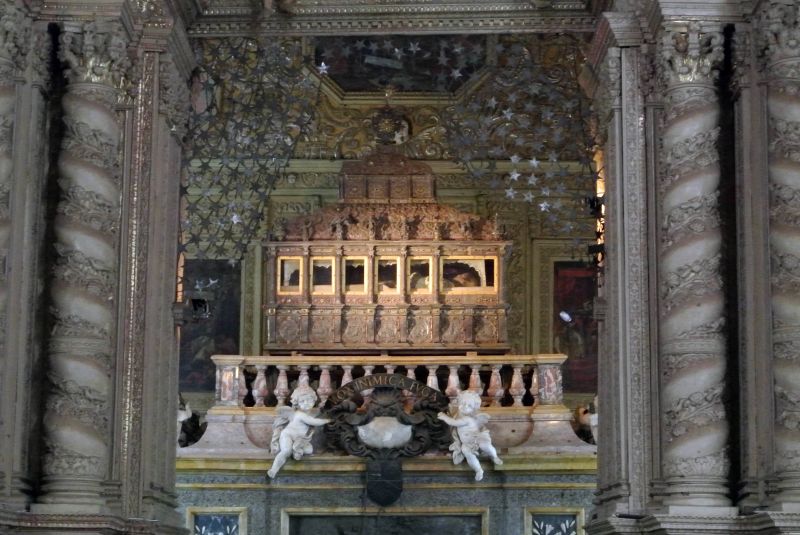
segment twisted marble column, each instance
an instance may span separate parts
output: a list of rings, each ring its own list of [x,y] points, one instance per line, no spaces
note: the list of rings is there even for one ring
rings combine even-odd
[[[800,6],[796,2],[771,0],[765,4],[761,19],[763,44],[767,61],[770,213],[770,246],[773,356],[775,411],[774,465],[778,494],[775,502],[784,505],[793,503],[796,509],[800,504],[800,19]]]
[[[723,54],[721,34],[716,27],[712,32],[694,23],[681,27],[666,27],[660,52],[665,82],[665,121],[662,139],[660,189],[661,237],[658,273],[660,302],[659,337],[662,385],[663,449],[662,459],[666,488],[665,503],[670,505],[727,506],[728,444],[729,427],[724,406],[726,358],[723,278],[720,267],[722,248],[719,207],[720,169],[717,142],[719,135],[719,106],[715,86],[717,70]]]
[[[51,299],[52,332],[48,350],[49,366],[44,422],[43,493],[38,502],[53,505],[58,512],[102,510],[104,503],[102,483],[108,471],[111,430],[110,411],[113,383],[113,332],[116,306],[117,248],[116,242],[120,216],[120,125],[115,111],[122,71],[127,65],[126,50],[121,25],[90,23],[76,29],[66,28],[61,35],[60,58],[67,66],[68,89],[63,99],[64,134],[58,164],[59,199],[55,221],[55,258],[52,270]]]

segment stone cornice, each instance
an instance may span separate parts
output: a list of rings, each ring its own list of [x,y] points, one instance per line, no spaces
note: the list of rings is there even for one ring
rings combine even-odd
[[[458,4],[433,2],[415,3],[400,1],[391,3],[335,2],[299,2],[292,8],[293,13],[253,13],[252,8],[240,2],[214,2],[189,26],[189,33],[194,36],[223,36],[255,31],[260,33],[294,35],[366,34],[400,32],[426,33],[431,34],[470,32],[490,33],[507,31],[550,32],[572,31],[585,32],[593,31],[596,19],[581,1],[563,1],[544,2],[547,7],[536,7],[536,2],[511,1],[492,3],[475,0],[463,0]]]
[[[709,0],[705,1],[689,0],[658,0],[659,8],[664,19],[674,21],[704,21],[737,22],[743,20],[744,15],[742,3],[738,0]]]
[[[257,25],[255,29],[261,34],[298,36],[305,35],[372,35],[378,33],[444,34],[470,32],[479,33],[528,32],[592,32],[595,22],[594,17],[587,15],[555,15],[530,17],[523,14],[511,14],[504,17],[482,15],[451,17],[425,17],[398,19],[375,18],[363,19],[312,18],[283,21],[268,20]],[[237,35],[255,30],[253,24],[243,20],[237,21],[202,20],[193,25],[189,30],[189,34],[194,37],[212,36],[217,37]]]

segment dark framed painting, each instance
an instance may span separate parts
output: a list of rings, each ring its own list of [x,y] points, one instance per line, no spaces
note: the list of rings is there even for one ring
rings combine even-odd
[[[179,387],[181,392],[214,392],[216,368],[210,357],[215,354],[239,354],[241,280],[240,267],[238,263],[232,264],[225,260],[189,259],[184,262],[183,280],[184,294],[192,305],[192,315],[181,328],[180,339],[180,372]]]
[[[598,356],[597,352],[598,330],[593,308],[596,291],[596,268],[583,262],[563,261],[556,261],[554,265],[553,312],[553,336],[552,347],[554,352],[566,354],[568,358],[563,367],[563,379],[564,391],[568,393],[597,393]]]

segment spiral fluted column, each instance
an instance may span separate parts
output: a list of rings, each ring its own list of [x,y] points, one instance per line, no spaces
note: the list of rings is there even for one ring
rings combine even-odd
[[[766,61],[766,74],[768,85],[768,110],[770,214],[770,247],[773,361],[775,406],[774,464],[777,495],[774,501],[784,506],[792,503],[795,509],[800,508],[800,25],[800,6],[795,2],[773,0],[764,4],[761,20]]]
[[[55,236],[50,309],[53,326],[48,350],[49,370],[44,422],[43,493],[38,502],[60,512],[104,510],[102,482],[107,478],[112,428],[110,410],[114,376],[113,341],[116,302],[117,238],[120,215],[120,144],[121,130],[115,108],[119,95],[121,72],[127,65],[126,50],[121,25],[90,23],[78,28],[66,28],[61,35],[59,57],[67,66],[68,89],[62,100],[64,133],[58,164],[59,198],[54,226]]]
[[[723,278],[721,271],[722,238],[719,209],[720,168],[717,143],[719,135],[719,105],[715,85],[717,70],[722,58],[722,36],[718,28],[708,29],[693,23],[681,26],[667,26],[660,50],[665,84],[665,100],[659,190],[661,225],[659,264],[659,343],[662,384],[661,407],[663,424],[662,447],[662,467],[666,485],[664,502],[669,505],[706,506],[728,506],[727,479],[729,468],[728,440],[729,430],[724,401],[725,394],[726,355]]]

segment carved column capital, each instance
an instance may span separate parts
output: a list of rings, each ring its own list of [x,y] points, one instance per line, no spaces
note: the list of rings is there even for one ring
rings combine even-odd
[[[724,54],[723,47],[723,36],[718,25],[705,26],[697,22],[690,22],[681,24],[669,23],[665,25],[661,39],[659,52],[661,75],[664,84],[667,88],[681,84],[696,84],[711,85],[716,81]]]
[[[128,35],[120,22],[97,20],[76,25],[65,25],[60,36],[59,59],[67,65],[66,75],[70,84],[87,83],[107,85],[120,90],[125,89],[131,77],[132,60],[128,52]]]
[[[800,60],[800,4],[793,0],[768,0],[762,3],[762,7],[757,15],[756,20],[758,27],[758,46],[764,57],[768,66],[789,59]],[[800,70],[795,68],[793,77],[800,77]]]
[[[15,70],[24,70],[25,61],[29,48],[31,28],[31,20],[22,6],[13,1],[0,3],[0,77],[9,78],[13,76]]]

